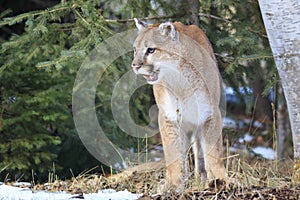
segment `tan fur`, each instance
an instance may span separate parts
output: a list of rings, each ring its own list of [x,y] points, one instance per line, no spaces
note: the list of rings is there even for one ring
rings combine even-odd
[[[132,66],[136,74],[143,74],[148,81],[153,87],[156,102],[159,109],[159,125],[164,151],[166,165],[167,175],[165,183],[165,190],[171,187],[178,189],[183,188],[186,181],[190,175],[189,171],[187,155],[189,150],[193,149],[195,167],[194,170],[196,176],[203,174],[203,167],[205,169],[208,179],[225,178],[225,170],[223,165],[222,126],[221,114],[219,109],[220,91],[220,79],[216,62],[210,43],[202,30],[195,26],[186,26],[179,22],[150,25],[146,25],[136,20],[137,26],[139,29],[139,34],[134,43],[135,53]],[[153,53],[146,51],[150,48],[156,48]],[[200,164],[204,161],[204,167]]]

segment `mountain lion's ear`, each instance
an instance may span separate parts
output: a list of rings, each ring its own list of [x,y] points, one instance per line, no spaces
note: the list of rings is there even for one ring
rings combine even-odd
[[[146,28],[147,26],[148,25],[144,22],[136,18],[134,18],[134,19],[136,26],[138,29],[140,31]]]
[[[174,26],[171,22],[166,22],[159,25],[159,30],[162,35],[170,36],[173,39],[171,40],[176,40],[177,36],[177,32]]]

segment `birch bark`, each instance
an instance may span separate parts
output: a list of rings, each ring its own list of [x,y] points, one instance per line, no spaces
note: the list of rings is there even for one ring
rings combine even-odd
[[[286,98],[293,137],[294,149],[294,160],[296,161],[300,159],[300,0],[259,0],[260,7],[265,26],[275,61],[281,81],[284,92]]]

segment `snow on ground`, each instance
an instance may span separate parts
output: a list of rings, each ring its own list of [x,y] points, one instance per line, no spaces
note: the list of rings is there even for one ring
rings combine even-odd
[[[265,158],[270,160],[274,160],[276,156],[276,152],[272,149],[267,147],[258,146],[252,149],[252,151],[256,154],[258,154]]]
[[[250,142],[255,138],[252,136],[248,133],[247,133],[242,137],[237,140],[242,144],[246,142]]]
[[[69,200],[84,199],[81,197],[80,199],[78,195],[76,195],[68,194],[64,192],[50,192],[42,191],[34,192],[28,188],[20,188],[6,185],[2,183],[0,183],[0,199],[3,200]],[[122,191],[118,191],[118,192],[112,189],[106,189],[108,190],[102,190],[97,192],[99,193],[85,194],[83,195],[85,200],[111,200],[109,199],[118,200],[133,200],[137,199],[142,195],[140,194],[135,194],[131,193],[126,190]]]
[[[224,117],[222,122],[223,124],[223,128],[229,128],[236,129],[237,127],[236,123],[232,118],[228,117]]]

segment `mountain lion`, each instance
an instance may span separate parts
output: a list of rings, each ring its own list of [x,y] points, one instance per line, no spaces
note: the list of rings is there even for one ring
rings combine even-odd
[[[187,26],[179,22],[172,23],[168,22],[157,24],[148,24],[136,19],[135,20],[139,33],[134,43],[134,58],[132,62],[132,67],[135,73],[143,75],[149,84],[152,84],[155,98],[159,111],[158,122],[163,145],[166,165],[166,177],[164,190],[172,188],[183,188],[189,176],[189,168],[188,153],[191,148],[194,159],[194,172],[195,176],[206,174],[208,179],[225,178],[225,169],[223,163],[222,128],[222,121],[219,107],[220,95],[220,78],[214,54],[210,44],[204,33],[197,27],[193,25]]]

